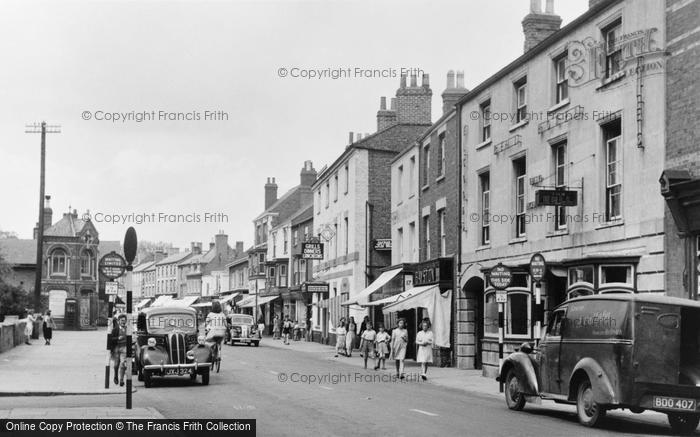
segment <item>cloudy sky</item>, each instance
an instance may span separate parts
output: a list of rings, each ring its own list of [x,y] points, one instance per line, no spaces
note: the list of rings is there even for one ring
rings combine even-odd
[[[439,118],[447,70],[464,69],[466,87],[472,88],[522,53],[523,39],[521,21],[529,9],[529,0],[372,1],[31,1],[4,1],[0,7],[0,184],[4,198],[0,208],[0,230],[16,232],[21,238],[29,238],[38,216],[39,135],[24,133],[26,124],[42,120],[62,126],[61,134],[50,134],[47,140],[46,193],[51,195],[54,220],[71,206],[81,214],[89,210],[103,240],[121,240],[128,224],[104,223],[110,215],[155,214],[160,223],[136,225],[140,240],[171,241],[175,246],[187,247],[192,240],[208,243],[220,228],[233,240],[253,241],[252,219],[263,210],[263,186],[267,177],[276,176],[280,194],[297,184],[303,160],[311,159],[317,169],[333,161],[345,148],[349,131],[374,133],[380,96],[393,96],[399,83],[398,77],[293,78],[291,71],[357,68],[400,72],[401,68],[418,68],[430,74],[433,93],[433,120]],[[588,0],[558,0],[554,8],[566,24],[586,10]],[[187,214],[200,220],[195,223],[163,223],[158,214]],[[190,114],[200,119],[175,121],[159,120],[161,112]],[[225,111],[229,120],[205,120],[206,111]],[[204,223],[206,213],[227,215],[228,221]],[[107,120],[112,113],[125,114],[130,120]],[[154,113],[156,119],[137,122],[136,118]]]

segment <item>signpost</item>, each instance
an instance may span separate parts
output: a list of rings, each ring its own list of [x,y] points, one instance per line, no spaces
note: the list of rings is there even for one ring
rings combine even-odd
[[[112,251],[101,258],[98,266],[100,273],[110,280],[114,280],[122,276],[126,270],[127,264],[124,258],[116,252]]]
[[[541,282],[546,273],[546,262],[542,254],[536,252],[532,257],[530,263],[530,275],[532,280],[535,284],[535,333],[535,346],[538,347],[541,335],[541,330],[543,319],[543,311],[541,299]]]
[[[503,364],[504,340],[504,305],[507,301],[507,294],[506,290],[510,285],[512,281],[512,274],[511,269],[501,263],[499,263],[491,269],[488,276],[489,282],[496,291],[496,298],[498,306],[498,313],[499,365],[499,375]],[[503,393],[503,381],[499,381],[499,390]]]
[[[119,288],[119,284],[115,281],[110,281],[105,283],[105,294],[108,295],[117,295],[118,293]]]
[[[132,409],[132,354],[133,350],[132,343],[133,319],[132,308],[132,274],[133,268],[132,263],[135,258],[137,250],[137,237],[134,227],[129,227],[126,232],[123,245],[126,263],[126,293],[127,327],[126,329],[127,339],[126,361],[127,359],[126,378],[126,409]]]

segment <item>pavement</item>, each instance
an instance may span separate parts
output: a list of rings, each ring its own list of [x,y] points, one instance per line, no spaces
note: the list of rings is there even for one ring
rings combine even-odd
[[[87,420],[92,419],[166,419],[163,415],[154,408],[137,408],[129,410],[118,408],[94,407],[36,407],[34,408],[28,407],[22,408],[15,408],[4,410],[0,409],[0,418],[5,419],[83,419]]]
[[[50,345],[45,345],[43,339],[31,340],[31,345],[21,345],[0,354],[0,396],[40,396],[125,393],[125,388],[116,386],[112,383],[113,374],[110,374],[110,389],[104,389],[104,376],[108,355],[106,348],[107,328],[98,330],[88,331],[55,331]]]

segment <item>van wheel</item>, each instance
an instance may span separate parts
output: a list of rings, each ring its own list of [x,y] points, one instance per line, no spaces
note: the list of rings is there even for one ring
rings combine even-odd
[[[505,382],[505,387],[504,389],[506,402],[509,409],[519,411],[523,409],[526,402],[526,399],[524,395],[520,390],[520,384],[515,372],[514,369],[510,369],[507,374]]]
[[[143,376],[144,387],[149,388],[152,386],[152,381],[150,372],[146,370],[145,370],[142,372]]]
[[[577,413],[579,421],[582,425],[589,427],[596,427],[606,415],[606,409],[594,401],[593,394],[593,390],[589,380],[586,379],[579,384],[577,394]]]
[[[209,384],[209,379],[210,373],[208,369],[201,374],[202,378],[202,385],[206,385],[205,386]]]
[[[667,414],[669,423],[674,432],[681,435],[688,435],[693,433],[697,427],[700,422],[700,416],[694,414],[672,413]]]

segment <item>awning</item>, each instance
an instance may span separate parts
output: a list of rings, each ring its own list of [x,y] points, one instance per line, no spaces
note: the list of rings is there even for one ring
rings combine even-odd
[[[229,295],[227,295],[223,297],[218,301],[222,304],[223,304],[230,301],[234,299],[241,294],[240,292],[236,292]]]
[[[424,286],[414,287],[407,290],[399,294],[391,296],[378,300],[369,302],[364,305],[366,306],[372,306],[387,305],[395,303],[403,300],[409,297],[422,292],[430,288],[434,288],[434,285]]]
[[[418,308],[426,308],[428,311],[428,316],[431,321],[435,345],[439,347],[450,347],[451,299],[452,301],[452,289],[443,294],[440,291],[439,286],[434,285],[425,289],[418,293],[390,305],[386,305],[383,309],[383,314]]]
[[[190,306],[200,298],[197,296],[188,296],[181,299],[172,299],[168,302],[167,303],[168,306],[180,307],[185,308]]]
[[[197,308],[208,307],[212,306],[212,302],[202,302],[204,303],[200,303],[189,305],[192,307]]]
[[[245,299],[239,302],[237,306],[240,308],[250,308],[255,307],[256,303],[255,295],[249,296]],[[277,296],[268,296],[264,297],[258,297],[257,301],[257,305],[260,306],[265,304],[279,297]]]
[[[369,296],[385,285],[402,271],[401,267],[396,269],[384,272],[373,282],[370,285],[355,296],[350,298],[349,300],[341,303],[341,305],[352,305],[357,304],[362,305],[366,305],[369,300]]]
[[[137,311],[147,306],[151,301],[151,299],[149,298],[147,299],[142,300],[135,306],[135,310],[137,310]]]
[[[158,307],[168,305],[173,299],[171,295],[159,295],[152,304],[151,307]]]

